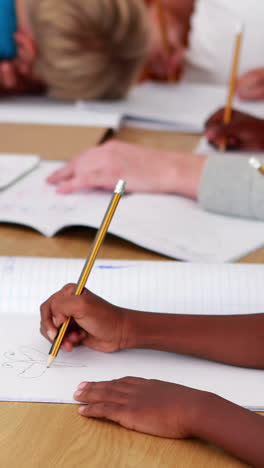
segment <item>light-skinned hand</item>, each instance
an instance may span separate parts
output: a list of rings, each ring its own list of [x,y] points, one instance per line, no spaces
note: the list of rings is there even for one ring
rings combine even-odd
[[[264,67],[252,70],[244,74],[238,79],[237,86],[237,93],[241,100],[264,100]]]
[[[88,149],[51,175],[47,180],[48,183],[57,185],[57,192],[66,194],[86,189],[96,189],[113,190],[118,179],[123,179],[127,181],[127,192],[175,193],[192,198],[197,198],[198,191],[201,175],[206,158],[190,153],[172,152],[114,141],[110,141],[100,146]]]

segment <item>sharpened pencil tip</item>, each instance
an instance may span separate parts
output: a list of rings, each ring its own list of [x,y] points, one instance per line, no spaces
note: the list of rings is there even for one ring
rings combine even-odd
[[[50,368],[50,367],[52,363],[55,358],[54,356],[50,355],[48,357],[46,368]]]

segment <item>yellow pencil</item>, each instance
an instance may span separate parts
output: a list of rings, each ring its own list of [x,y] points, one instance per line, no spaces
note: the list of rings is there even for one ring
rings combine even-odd
[[[236,36],[234,52],[233,60],[231,69],[229,85],[227,100],[223,120],[224,124],[230,123],[232,115],[232,105],[235,92],[236,83],[238,71],[240,55],[243,36],[243,28],[241,27]],[[226,139],[224,139],[220,147],[220,149],[224,151],[226,148]]]
[[[102,222],[94,241],[82,271],[75,290],[74,295],[81,295],[93,266],[98,253],[106,234],[120,199],[124,192],[126,183],[122,180],[119,180],[114,191],[113,195]],[[69,317],[61,326],[55,339],[51,347],[49,354],[47,363],[47,367],[50,367],[53,361],[57,355],[69,324],[71,318]]]
[[[156,5],[159,22],[160,26],[161,34],[163,45],[165,51],[168,56],[170,55],[170,46],[167,34],[166,21],[163,7],[161,3],[161,0],[156,0]],[[169,72],[168,79],[170,82],[174,82],[176,78],[174,74]]]

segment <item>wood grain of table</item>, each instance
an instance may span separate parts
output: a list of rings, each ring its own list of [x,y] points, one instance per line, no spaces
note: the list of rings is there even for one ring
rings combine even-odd
[[[24,403],[0,403],[0,418],[1,422],[0,441],[0,468],[165,468],[241,468],[246,466],[223,452],[202,442],[192,440],[182,441],[163,439],[126,430],[114,424],[105,422],[85,419],[78,415],[76,405]]]
[[[158,438],[123,429],[114,424],[81,418],[77,413],[77,406],[73,405],[2,402],[0,406],[0,468],[137,468],[237,468],[247,466],[220,450],[203,442],[191,440],[179,441]],[[48,129],[49,136],[48,141],[44,136],[47,130],[36,126],[11,126],[0,124],[0,151],[36,152],[47,158],[69,158],[84,148],[96,144],[105,133],[99,129],[64,129],[60,128]],[[0,255],[64,257],[73,257],[82,258],[86,256],[94,236],[94,230],[80,227],[66,229],[51,239],[45,237],[26,227],[5,224],[0,226]],[[178,135],[173,133],[147,131],[131,129],[122,129],[115,136],[118,140],[171,150],[191,150],[198,140],[197,136]],[[100,253],[101,258],[156,260],[165,259],[165,257],[143,249],[108,234]],[[264,260],[264,248],[251,254],[240,261],[262,263]]]

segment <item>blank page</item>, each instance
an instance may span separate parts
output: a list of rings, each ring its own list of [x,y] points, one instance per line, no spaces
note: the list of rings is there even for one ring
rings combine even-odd
[[[227,86],[214,85],[210,84],[190,83],[183,80],[176,84],[147,82],[133,88],[126,99],[117,101],[107,102],[100,101],[89,103],[89,102],[82,104],[89,110],[98,111],[103,113],[108,112],[116,112],[121,114],[125,117],[129,117],[167,123],[181,124],[183,129],[189,129],[192,127],[201,132],[203,131],[204,124],[208,117],[221,107],[225,106],[228,91]],[[255,102],[247,102],[234,98],[234,108],[246,112],[264,119],[264,106],[263,101]]]
[[[37,166],[40,158],[36,155],[16,154],[11,153],[9,154],[0,153],[0,190],[4,189],[15,182],[18,179],[26,174]]]
[[[100,113],[88,110],[74,104],[56,100],[45,96],[29,96],[25,97],[14,97],[1,99],[0,108],[0,122],[40,124],[53,125],[79,126],[90,127],[99,127],[117,129],[121,126],[122,115],[114,110],[106,111]]]
[[[206,212],[200,207],[198,202],[175,195],[131,194],[120,205],[118,209],[118,216],[114,218],[110,227],[110,232],[126,239],[145,248],[158,252],[171,257],[193,262],[220,263],[235,260],[258,248],[263,245],[263,222],[225,216],[218,214]]]
[[[90,190],[69,195],[64,195],[56,193],[56,187],[47,183],[46,178],[57,169],[65,165],[63,162],[53,161],[41,161],[38,168],[4,192],[0,194],[0,222],[10,222],[23,224],[39,231],[47,236],[51,236],[64,227],[74,225],[84,225],[98,228],[104,215],[112,194]]]

